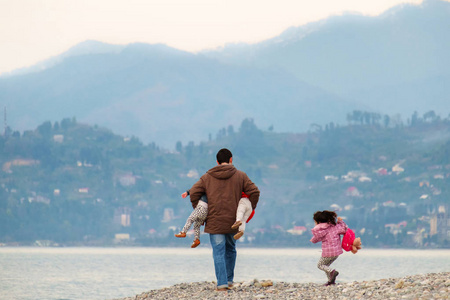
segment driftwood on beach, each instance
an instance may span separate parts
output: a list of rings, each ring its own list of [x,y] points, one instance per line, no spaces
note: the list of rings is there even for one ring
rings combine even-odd
[[[443,272],[408,276],[399,278],[393,278],[358,282],[340,283],[331,286],[315,283],[297,283],[275,282],[268,280],[257,280],[235,283],[233,287],[226,292],[215,292],[215,282],[199,282],[178,284],[171,287],[150,291],[131,297],[124,298],[119,300],[177,299],[350,299],[446,299],[450,299],[450,272]]]

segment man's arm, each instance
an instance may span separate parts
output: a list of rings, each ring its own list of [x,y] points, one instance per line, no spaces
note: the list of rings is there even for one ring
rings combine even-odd
[[[192,187],[189,191],[190,196],[190,200],[193,207],[194,208],[197,206],[198,202],[203,195],[206,193],[203,180],[203,175]]]
[[[243,192],[249,195],[249,199],[252,205],[252,209],[255,209],[259,200],[260,192],[258,188],[248,177],[244,172],[244,183]]]

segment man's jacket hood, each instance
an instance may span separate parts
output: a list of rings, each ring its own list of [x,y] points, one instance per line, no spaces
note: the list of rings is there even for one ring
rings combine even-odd
[[[217,179],[221,179],[224,180],[228,179],[234,175],[237,171],[237,170],[233,165],[229,164],[227,165],[218,165],[207,171],[208,174]]]

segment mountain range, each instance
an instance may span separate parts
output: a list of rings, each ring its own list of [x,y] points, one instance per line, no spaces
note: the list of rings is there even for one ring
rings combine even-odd
[[[450,33],[450,3],[446,1],[428,0],[419,5],[399,5],[375,17],[347,14],[288,29],[278,37],[255,44],[238,44],[194,54],[158,44],[109,45],[96,41],[87,41],[75,46],[64,54],[49,59],[29,69],[22,69],[0,78],[0,96],[8,112],[8,125],[14,130],[28,130],[47,120],[54,121],[73,116],[79,121],[107,127],[122,135],[137,137],[146,143],[153,142],[167,148],[174,148],[177,141],[185,143],[202,141],[229,125],[238,125],[244,118],[253,118],[260,128],[271,128],[278,132],[300,132],[308,130],[312,124],[345,123],[347,114],[356,109],[369,110],[390,116],[400,114],[407,119],[415,110],[422,114],[433,109],[437,114],[447,116],[450,112],[449,98],[450,92]]]

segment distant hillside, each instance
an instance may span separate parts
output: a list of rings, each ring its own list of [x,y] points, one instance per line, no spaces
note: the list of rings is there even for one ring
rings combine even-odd
[[[291,28],[278,37],[255,45],[240,45],[194,55],[162,45],[133,44],[125,46],[109,45],[94,41],[81,43],[60,56],[52,58],[31,69],[22,70],[22,75],[0,77],[0,105],[6,105],[8,124],[16,131],[35,127],[43,122],[75,117],[80,121],[109,128],[121,135],[137,136],[145,143],[153,142],[172,150],[178,140],[184,143],[202,141],[215,134],[223,124],[237,126],[243,118],[253,118],[260,128],[271,128],[276,132],[299,132],[308,130],[314,124],[323,125],[328,122],[346,124],[345,114],[353,110],[368,110],[391,116],[398,114],[409,117],[415,110],[422,114],[432,109],[444,117],[450,113],[449,99],[450,91],[450,33],[450,3],[445,1],[429,0],[418,6],[402,5],[394,8],[377,17],[346,15],[331,18],[297,28]]]
[[[289,71],[299,79],[312,85],[320,87],[343,98],[353,100],[362,105],[366,105],[382,113],[409,115],[416,110],[423,113],[427,110],[432,109],[445,115],[450,114],[450,61],[448,53],[450,53],[450,1],[426,0],[420,5],[405,4],[395,7],[376,17],[345,14],[296,28],[290,28],[276,38],[254,45],[231,45],[220,51],[211,51],[204,54],[225,62],[242,65],[274,68]]]
[[[186,142],[207,139],[209,134],[215,134],[222,124],[237,125],[242,118],[253,117],[260,126],[267,128],[272,125],[277,131],[305,131],[312,122],[343,121],[342,116],[356,106],[318,88],[313,87],[300,81],[285,71],[226,65],[200,55],[195,55],[160,45],[133,44],[126,47],[121,52],[69,56],[52,67],[40,72],[0,79],[0,97],[7,100],[10,126],[17,130],[24,130],[47,120],[54,121],[63,117],[75,117],[79,120],[111,128],[120,134],[137,136],[146,143],[153,142],[173,149],[177,141]]]
[[[365,247],[449,247],[449,227],[444,226],[450,218],[449,210],[450,180],[450,118],[442,118],[431,111],[423,115],[412,115],[410,123],[365,111],[354,111],[347,116],[349,126],[336,126],[333,122],[304,133],[278,133],[258,128],[251,119],[244,119],[239,127],[220,130],[216,138],[197,144],[178,144],[175,151],[165,151],[154,144],[144,145],[137,138],[125,138],[101,127],[82,124],[73,119],[42,123],[34,130],[28,130],[21,134],[15,130],[0,138],[0,244],[18,242],[28,246],[38,240],[48,240],[67,245],[87,244],[100,246],[112,244],[116,233],[129,234],[133,245],[148,245],[181,246],[183,242],[173,237],[174,231],[181,227],[192,210],[189,200],[180,198],[181,193],[190,188],[205,172],[216,164],[215,155],[220,148],[227,147],[233,151],[233,164],[248,175],[259,187],[261,195],[255,216],[249,224],[243,242],[261,246],[310,246],[310,230],[313,226],[312,215],[316,210],[333,209],[362,237]],[[439,214],[438,228],[432,229],[432,219]]]
[[[104,43],[97,41],[89,40],[78,44],[71,48],[67,51],[60,55],[55,56],[47,59],[36,64],[30,67],[26,67],[14,70],[10,72],[6,73],[0,74],[0,78],[5,78],[15,76],[23,75],[36,72],[40,72],[44,70],[48,69],[62,62],[66,58],[73,56],[85,55],[90,54],[98,54],[117,53],[121,51],[126,46],[120,45],[113,45]]]

